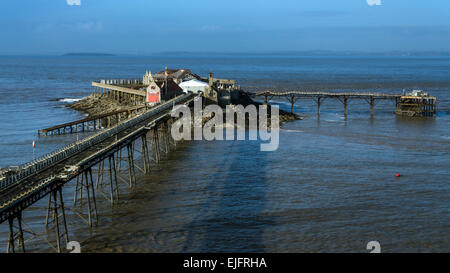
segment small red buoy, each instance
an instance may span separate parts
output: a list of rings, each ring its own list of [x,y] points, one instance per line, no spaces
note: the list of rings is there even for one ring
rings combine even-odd
[[[398,173],[395,174],[396,177],[400,177],[401,175]]]

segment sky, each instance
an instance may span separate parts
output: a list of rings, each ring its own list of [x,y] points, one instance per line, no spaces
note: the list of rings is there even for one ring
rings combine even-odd
[[[69,52],[97,52],[119,54],[149,54],[174,51],[205,52],[267,52],[321,50],[381,52],[398,50],[405,51],[450,51],[450,0],[262,0],[176,0],[166,1],[144,0],[2,0],[0,4],[0,55],[15,54],[61,54]]]

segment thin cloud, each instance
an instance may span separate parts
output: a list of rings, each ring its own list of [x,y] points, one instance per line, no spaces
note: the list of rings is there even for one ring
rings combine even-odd
[[[103,31],[104,27],[102,21],[82,21],[78,22],[61,22],[57,24],[49,23],[44,23],[40,24],[35,28],[36,32],[41,33],[48,33],[60,31],[69,32],[99,32]]]
[[[308,10],[304,11],[301,11],[296,13],[297,16],[306,17],[336,17],[350,15],[351,13],[346,11],[334,10]]]
[[[381,0],[368,0],[366,1],[368,5],[373,6],[375,5],[378,6],[382,5]]]
[[[67,4],[67,5],[74,6],[74,5],[79,6],[81,5],[81,0],[66,0]]]

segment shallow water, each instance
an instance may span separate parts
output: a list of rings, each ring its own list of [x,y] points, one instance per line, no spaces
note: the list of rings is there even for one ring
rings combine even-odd
[[[439,98],[437,117],[414,119],[395,117],[393,102],[378,102],[373,118],[369,112],[369,106],[365,101],[351,100],[347,119],[343,114],[343,106],[339,101],[325,100],[318,118],[314,101],[305,99],[296,103],[295,112],[303,114],[305,119],[284,124],[280,133],[280,148],[274,152],[261,152],[259,141],[195,141],[183,144],[148,175],[139,175],[137,188],[133,192],[122,186],[120,204],[111,209],[106,200],[98,193],[100,225],[91,231],[81,219],[69,211],[68,221],[71,240],[81,241],[82,251],[167,252],[342,252],[366,252],[367,241],[379,240],[383,252],[449,252],[450,226],[449,176],[450,172],[450,114],[449,86],[450,58],[296,57],[245,56],[233,57],[170,58],[156,57],[128,57],[0,57],[0,166],[20,164],[70,142],[78,136],[39,138],[34,153],[31,145],[38,129],[80,118],[82,114],[63,107],[67,103],[58,99],[77,99],[90,94],[89,82],[101,78],[138,78],[147,68],[157,72],[165,67],[190,67],[192,71],[205,76],[212,69],[219,78],[236,78],[245,90],[279,87],[289,89],[314,87],[339,90],[371,90],[400,93],[402,88],[420,87]],[[41,230],[47,201],[43,200],[25,212],[26,222],[33,230]],[[35,239],[26,244],[30,251],[51,251],[41,239]],[[67,206],[72,207],[73,183],[66,186],[64,193]],[[0,225],[2,243],[6,242],[7,223]],[[290,104],[279,100],[280,107],[290,111]],[[399,179],[394,173],[403,174]]]

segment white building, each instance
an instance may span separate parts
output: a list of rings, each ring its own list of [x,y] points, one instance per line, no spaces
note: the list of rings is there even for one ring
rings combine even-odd
[[[205,82],[194,79],[192,80],[186,81],[179,84],[179,86],[184,90],[182,91],[186,93],[189,92],[189,91],[195,93],[203,92],[203,93],[207,91],[209,87],[209,84]]]

